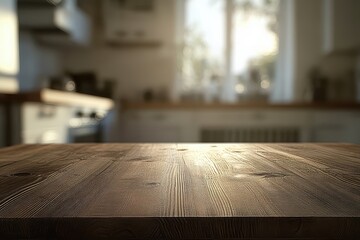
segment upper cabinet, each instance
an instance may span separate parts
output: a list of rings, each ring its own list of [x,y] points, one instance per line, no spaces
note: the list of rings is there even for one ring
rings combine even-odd
[[[324,52],[327,54],[347,52],[357,52],[360,48],[360,0],[323,0],[323,42]]]
[[[90,38],[91,25],[88,16],[77,6],[77,0],[56,0],[51,1],[43,0],[18,0],[18,8],[20,28],[32,31],[35,35],[37,39],[43,42],[59,45],[70,45],[74,44],[81,45],[89,44]]]
[[[18,25],[16,7],[16,1],[12,0],[0,0],[0,93],[12,93],[18,91],[18,86],[17,77],[19,69],[19,52],[18,29]]]
[[[159,4],[157,0],[103,0],[103,12],[105,28],[105,37],[107,42],[113,44],[133,44],[156,45],[160,43],[159,30]]]

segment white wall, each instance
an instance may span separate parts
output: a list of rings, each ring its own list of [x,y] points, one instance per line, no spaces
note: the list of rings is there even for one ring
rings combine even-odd
[[[273,101],[280,102],[302,101],[307,100],[308,82],[308,73],[311,68],[320,64],[324,55],[322,46],[323,44],[322,40],[323,36],[322,25],[322,0],[281,0],[280,4],[279,21],[279,60],[277,63],[277,77],[271,98]]]
[[[20,91],[29,91],[33,90],[38,89],[43,85],[44,78],[55,75],[62,73],[62,66],[59,55],[59,50],[48,47],[37,43],[33,35],[29,32],[24,31],[20,31],[20,66],[19,77]]]
[[[294,101],[300,101],[304,100],[308,84],[308,73],[311,68],[319,63],[323,55],[322,46],[322,13],[322,0],[295,0],[295,29],[296,41],[295,50],[296,52],[295,57],[295,88]]]
[[[18,26],[16,6],[16,1],[10,0],[1,0],[0,3],[0,92],[16,92],[18,87],[17,84],[17,76],[19,68],[18,45]]]
[[[359,47],[360,39],[360,31],[359,27],[360,21],[360,0],[331,0],[333,4],[334,11],[332,13],[332,17],[333,17],[332,21],[336,27],[333,30],[334,37],[333,46],[335,48],[338,50],[345,50],[350,49],[354,47]]]
[[[116,80],[117,86],[115,90],[119,98],[125,98],[133,100],[140,99],[144,90],[150,88],[156,91],[163,89],[171,90],[175,74],[175,59],[176,55],[175,38],[175,0],[159,0],[159,17],[161,18],[157,27],[160,33],[161,46],[157,47],[142,46],[132,47],[114,47],[108,46],[103,38],[103,27],[100,18],[100,14],[95,11],[91,13],[93,18],[94,34],[92,46],[89,48],[76,48],[63,51],[62,56],[63,65],[65,70],[78,72],[94,70],[100,80],[107,79],[112,79]],[[94,0],[89,2],[93,4]]]
[[[356,61],[356,55],[339,54],[327,55],[324,50],[326,46],[329,35],[324,32],[324,5],[322,0],[282,0],[281,4],[280,21],[280,31],[279,38],[280,49],[279,53],[280,59],[278,63],[278,76],[272,98],[275,101],[310,101],[309,71],[314,67],[319,67],[326,77],[333,79],[343,78],[346,73],[354,70]]]
[[[94,71],[99,80],[111,79],[115,80],[117,85],[115,91],[116,99],[141,100],[143,91],[149,88],[155,91],[166,89],[170,95],[172,92],[175,76],[176,60],[175,8],[176,0],[159,0],[158,10],[159,16],[158,26],[161,45],[154,47],[139,46],[135,47],[112,47],[106,44],[104,37],[104,32],[101,7],[101,1],[93,0],[83,1],[83,7],[92,19],[93,32],[92,42],[90,47],[81,47],[64,49],[61,53],[62,64],[65,71],[81,72],[82,71]],[[122,123],[119,121],[119,105],[113,110],[105,121],[104,138],[105,142],[115,142],[119,141],[119,135],[118,131]]]
[[[295,29],[295,0],[280,0],[278,20],[279,18],[279,31],[278,29],[279,45],[278,60],[276,64],[276,77],[271,93],[270,98],[272,102],[288,102],[294,100],[294,96],[295,62],[295,46],[296,42]]]

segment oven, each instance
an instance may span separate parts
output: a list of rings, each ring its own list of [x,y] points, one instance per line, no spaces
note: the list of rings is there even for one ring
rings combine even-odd
[[[105,113],[98,111],[94,110],[88,111],[81,109],[77,109],[74,113],[69,122],[69,126],[68,141],[70,143],[98,143],[102,142],[102,121],[105,115]]]

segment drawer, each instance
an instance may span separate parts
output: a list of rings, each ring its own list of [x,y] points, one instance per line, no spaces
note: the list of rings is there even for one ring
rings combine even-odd
[[[159,124],[157,123],[166,124],[180,124],[185,122],[188,123],[192,120],[193,116],[192,112],[188,111],[166,111],[168,110],[160,111],[152,111],[154,110],[149,111],[145,110],[146,111],[131,111],[127,112],[125,116],[127,120],[132,122],[133,121],[140,123],[152,124],[154,123]]]
[[[66,143],[67,138],[67,134],[64,130],[54,129],[48,128],[50,129],[44,129],[31,132],[32,131],[24,132],[23,131],[22,137],[22,141],[20,141],[24,144],[39,144],[60,143]]]
[[[48,105],[37,103],[26,103],[21,105],[21,110],[20,108],[21,113],[22,125],[22,131],[26,132],[31,131],[35,129],[41,129],[54,127],[63,128],[67,127],[70,116],[70,109],[65,106],[56,106]]]
[[[321,111],[315,112],[313,112],[311,120],[312,125],[316,126],[327,127],[346,126],[348,122],[349,122],[351,117],[351,113],[347,111],[333,111],[329,112],[325,111],[322,112]]]
[[[281,110],[244,110],[240,111],[236,110],[227,111],[223,110],[221,111],[201,111],[196,114],[196,119],[199,123],[199,125],[203,125],[214,126],[218,125],[229,126],[293,126],[304,125],[307,121],[308,115],[304,112],[299,111]]]

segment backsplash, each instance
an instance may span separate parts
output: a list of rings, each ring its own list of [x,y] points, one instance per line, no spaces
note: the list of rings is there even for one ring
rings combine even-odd
[[[19,37],[20,56],[20,60],[19,83],[20,91],[30,91],[38,89],[42,87],[43,79],[47,77],[59,74],[62,70],[62,64],[60,63],[59,52],[55,49],[40,45],[36,42],[33,36],[30,32],[25,31],[21,31]]]

